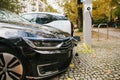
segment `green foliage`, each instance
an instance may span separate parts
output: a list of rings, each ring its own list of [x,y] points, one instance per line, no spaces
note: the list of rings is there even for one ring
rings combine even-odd
[[[115,16],[120,16],[120,6],[116,7],[116,8],[114,12]]]
[[[78,30],[78,32],[83,32],[83,28],[81,26]]]
[[[95,23],[101,23],[108,22],[116,18],[117,17],[119,17],[120,19],[120,0],[93,0],[93,7],[92,14],[94,22]],[[82,19],[78,12],[79,11],[81,10],[78,10],[78,7],[82,8],[82,5],[78,5],[76,1],[78,0],[55,0],[58,4],[60,6],[64,9],[64,12],[68,17],[74,24],[77,24],[77,20],[80,18],[81,18],[80,22],[82,23],[81,19],[82,21]],[[80,13],[82,13],[81,11]],[[79,23],[78,25],[80,25]],[[81,29],[80,30],[81,32]]]
[[[92,11],[93,18],[95,23],[107,22],[112,20],[115,19],[116,15],[117,17],[120,11],[119,5],[120,6],[119,4],[120,0],[106,0],[108,1],[104,0],[96,0],[94,1],[93,2],[93,13]]]
[[[18,13],[21,11],[21,7],[18,0],[0,0],[0,8],[3,8],[9,10],[13,12]]]
[[[47,0],[40,0],[43,2],[46,4],[47,4]]]
[[[48,4],[47,0],[40,0],[48,6],[45,8],[46,13],[47,12],[57,12],[57,10],[52,7],[52,6]]]
[[[68,17],[73,23],[76,23],[77,18],[78,18],[77,5],[74,0],[71,0],[67,2],[63,5],[64,7],[64,11],[65,13]]]
[[[70,20],[72,22],[75,24],[76,24],[76,20],[78,19],[78,14],[77,7],[76,0],[58,0],[57,2],[59,6],[63,7],[64,11],[64,12]]]
[[[93,23],[104,23],[108,22],[108,18],[105,14],[101,14],[101,15],[95,17]]]
[[[56,8],[55,10],[51,5],[48,5],[45,11],[48,12],[57,12]]]

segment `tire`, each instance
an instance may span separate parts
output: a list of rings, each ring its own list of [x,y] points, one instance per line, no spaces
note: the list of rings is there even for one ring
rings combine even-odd
[[[23,80],[25,72],[24,66],[22,62],[23,62],[21,58],[19,56],[21,55],[16,54],[16,52],[9,48],[4,46],[0,46],[0,80]]]

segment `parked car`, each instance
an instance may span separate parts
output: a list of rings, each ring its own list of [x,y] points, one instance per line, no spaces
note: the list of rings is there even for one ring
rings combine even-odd
[[[66,71],[69,66],[70,63],[72,58],[72,52],[74,45],[74,44],[70,35],[70,34],[67,33],[52,27],[43,25],[32,24],[28,22],[19,16],[8,11],[3,9],[0,9],[0,80],[25,80],[25,78],[29,79],[30,80],[37,79],[41,79],[55,75],[60,73]]]
[[[69,21],[67,17],[65,17],[65,15],[57,13],[45,12],[34,12],[32,13],[27,13],[20,15],[29,21],[35,23],[42,24],[50,26],[52,26],[61,30],[65,32],[69,32],[67,33],[71,34],[72,37],[73,35],[74,29],[73,31],[74,26],[73,25],[71,21],[70,23],[70,19]]]

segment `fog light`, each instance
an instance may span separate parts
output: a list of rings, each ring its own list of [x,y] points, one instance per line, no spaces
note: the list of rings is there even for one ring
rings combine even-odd
[[[38,73],[40,76],[45,76],[53,74],[58,72],[57,63],[56,61],[55,63],[51,63],[42,65],[38,65],[37,67]]]

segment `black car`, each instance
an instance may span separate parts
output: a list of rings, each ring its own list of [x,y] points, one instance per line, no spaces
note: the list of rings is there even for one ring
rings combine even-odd
[[[25,80],[26,78],[31,80],[32,79],[41,79],[55,75],[65,71],[68,68],[72,58],[72,52],[74,44],[73,43],[72,39],[68,33],[62,31],[51,27],[40,25],[32,24],[26,21],[22,18],[6,10],[1,9],[0,12],[0,80]]]

